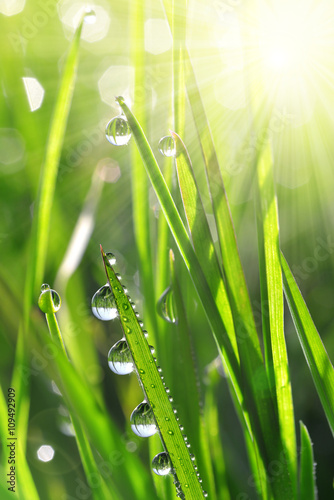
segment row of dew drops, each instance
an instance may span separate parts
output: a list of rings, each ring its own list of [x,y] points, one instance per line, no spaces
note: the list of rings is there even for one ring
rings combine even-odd
[[[158,432],[153,412],[148,402],[145,400],[135,408],[130,417],[131,430],[140,437],[149,437]],[[108,363],[109,367],[115,374],[122,375],[130,374],[135,368],[130,350],[124,337],[123,338],[113,345],[109,351],[108,356]],[[115,319],[118,315],[118,313],[113,293],[108,283],[98,290],[94,295],[92,299],[92,312],[100,320],[107,321]],[[159,299],[158,305],[158,309],[162,317],[167,321],[171,323],[177,323],[177,319],[173,302],[173,295],[172,288],[168,287]],[[152,461],[152,469],[157,475],[162,476],[173,474],[173,469],[170,458],[167,452],[161,452],[154,457]],[[182,498],[184,497],[179,481],[175,479],[174,483],[176,487],[178,496]],[[117,262],[113,254],[107,252],[107,257],[111,266]],[[191,448],[186,435],[183,435],[187,448]],[[196,465],[194,464],[195,471],[200,482],[202,482]],[[135,310],[135,305],[129,296],[128,298],[131,305]],[[161,367],[157,367],[162,380],[163,379]],[[146,330],[143,330],[143,334],[147,339],[148,335]],[[171,393],[163,381],[167,394]],[[191,460],[195,462],[195,456],[190,453]],[[143,322],[138,319],[139,325],[143,327]],[[116,272],[116,277],[120,280],[121,276]],[[154,353],[154,347],[150,346],[152,354]],[[203,492],[204,498],[208,496],[204,490]],[[173,397],[169,396],[170,402],[173,402]],[[185,430],[180,424],[180,431]],[[124,292],[127,293],[127,289],[123,286]],[[139,314],[136,311],[136,317],[139,318]],[[177,413],[175,408],[173,413]]]
[[[124,116],[120,115],[111,119],[108,123],[106,127],[106,138],[112,145],[117,146],[123,146],[128,144],[130,140],[131,136],[131,130],[127,120]],[[176,154],[176,147],[175,142],[172,136],[166,136],[161,138],[159,142],[159,150],[161,154],[167,157],[174,157]]]

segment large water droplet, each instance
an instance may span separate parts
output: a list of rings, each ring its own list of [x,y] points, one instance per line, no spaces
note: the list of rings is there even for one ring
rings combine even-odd
[[[96,15],[95,11],[92,8],[88,7],[87,6],[86,11],[84,18],[84,22],[87,24],[94,24],[96,21]]]
[[[114,118],[109,121],[106,127],[106,137],[108,141],[112,144],[116,146],[120,146],[127,145],[131,137],[131,130],[129,125],[126,119],[120,116]]]
[[[158,145],[160,153],[165,156],[168,157],[172,157],[176,155],[176,146],[173,137],[169,136],[164,136],[166,137],[161,138]]]
[[[125,340],[120,340],[111,347],[108,354],[108,364],[110,369],[115,373],[121,375],[125,375],[130,373],[134,370],[134,366],[130,350]]]
[[[158,312],[167,322],[177,324],[176,308],[174,300],[174,295],[171,285],[162,294],[158,301]]]
[[[153,412],[149,404],[144,401],[138,405],[132,413],[130,418],[131,428],[135,434],[141,437],[149,437],[155,434],[157,430]]]
[[[108,260],[110,265],[112,266],[116,264],[116,258],[113,253],[109,252],[105,254],[107,255],[106,256]]]
[[[39,307],[43,313],[47,314],[54,313],[60,309],[61,305],[61,299],[59,295],[55,290],[48,288],[48,285],[44,284],[42,286],[43,290],[39,297],[38,302]]]
[[[92,307],[92,311],[96,318],[104,321],[108,321],[116,318],[118,314],[114,297],[113,293],[110,288],[109,284],[106,284],[99,289],[94,295],[91,303]]]
[[[153,458],[152,463],[152,467],[155,474],[162,476],[170,474],[172,470],[172,466],[168,453],[164,452],[158,454]]]

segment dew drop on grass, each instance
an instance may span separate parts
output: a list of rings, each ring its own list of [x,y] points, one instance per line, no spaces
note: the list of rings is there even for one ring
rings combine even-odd
[[[157,430],[153,412],[149,404],[144,401],[138,405],[132,413],[130,417],[131,428],[134,433],[140,437],[149,437],[155,434]]]
[[[106,137],[108,141],[112,144],[116,146],[120,146],[127,145],[131,137],[131,132],[130,127],[126,119],[122,115],[114,118],[109,121],[106,127]]]
[[[116,318],[118,314],[114,297],[109,285],[108,284],[101,287],[93,296],[91,304],[93,313],[95,317],[101,320],[106,321],[112,320]]]
[[[54,290],[49,287],[49,285],[43,284],[41,288],[44,287],[44,288],[39,297],[38,302],[39,307],[43,313],[48,314],[55,313],[60,309],[61,305],[61,299],[58,293]]]
[[[164,452],[158,454],[153,458],[152,463],[152,468],[154,473],[160,476],[162,476],[170,474],[172,470],[172,466],[168,453]]]
[[[43,283],[41,286],[41,290],[40,288],[41,292],[42,292],[46,290],[50,289],[50,285],[46,283]]]
[[[160,153],[164,156],[167,157],[172,157],[176,155],[176,147],[175,142],[172,136],[166,136],[162,138],[161,138],[158,145]]]
[[[108,364],[110,369],[115,373],[121,375],[125,375],[130,373],[134,370],[134,366],[130,350],[125,340],[120,340],[113,345],[109,351],[108,356]]]
[[[112,266],[116,264],[116,258],[113,253],[110,252],[106,254],[106,256],[108,260],[110,265]]]
[[[94,10],[88,7],[87,6],[86,12],[84,18],[84,22],[87,24],[94,24],[96,21],[96,14]]]
[[[167,322],[175,324],[177,323],[176,309],[174,301],[174,295],[171,285],[162,294],[158,301],[158,311],[162,318],[166,320]]]

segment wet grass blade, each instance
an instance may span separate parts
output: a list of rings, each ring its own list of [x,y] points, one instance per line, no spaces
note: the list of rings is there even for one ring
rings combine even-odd
[[[215,301],[212,295],[200,263],[194,251],[191,241],[160,170],[156,160],[143,131],[137,120],[124,102],[123,98],[119,97],[118,100],[128,120],[146,168],[147,173],[150,179],[159,201],[162,209],[171,231],[203,305],[219,346],[223,346],[225,351],[229,353],[227,360],[229,372],[237,391],[240,386],[240,382],[238,361],[233,352],[233,349],[229,340],[224,333],[224,327]]]
[[[316,494],[315,471],[315,465],[314,461],[312,443],[307,429],[305,425],[300,421],[301,443],[300,465],[299,472],[299,500],[316,500],[317,496]]]
[[[259,246],[259,258],[262,310],[262,320],[266,358],[265,359],[268,378],[272,383],[272,394],[277,405],[281,435],[284,446],[295,498],[297,491],[297,455],[293,405],[289,369],[284,333],[283,306],[283,286],[280,259],[278,214],[272,167],[271,148],[268,144],[260,156],[257,167],[257,226]]]
[[[328,356],[326,349],[316,328],[301,293],[284,256],[281,252],[281,262],[284,280],[284,291],[299,340],[316,387],[316,389],[333,435],[334,435],[334,368]]]
[[[156,423],[162,440],[171,460],[177,481],[183,492],[185,500],[199,499],[204,498],[203,490],[194,469],[194,464],[191,458],[186,442],[183,437],[183,433],[177,420],[170,400],[171,396],[166,391],[161,376],[152,354],[151,349],[140,325],[130,302],[105,253],[101,249],[106,272],[110,286],[114,296],[121,324],[134,364],[146,400],[153,411]]]
[[[207,282],[201,265],[193,249],[188,235],[151,149],[140,125],[123,100],[120,96],[117,100],[121,106],[127,118],[143,160],[148,174],[172,233],[180,251],[206,313],[219,348],[221,344],[229,355],[226,361],[231,379],[237,393],[242,393],[244,400],[243,404],[250,416],[253,436],[255,436],[264,462],[268,467],[271,460],[281,460],[283,447],[278,430],[278,424],[263,361],[243,273],[238,253],[234,255],[237,251],[235,237],[229,211],[223,213],[223,218],[228,217],[227,225],[230,230],[231,248],[226,248],[227,255],[235,265],[236,276],[231,276],[229,269],[229,285],[234,291],[230,300],[235,321],[242,376],[241,381],[238,361],[234,354],[230,341],[224,333],[224,329],[218,309]],[[272,484],[276,498],[292,497],[291,484],[287,470],[283,468],[283,472]],[[228,208],[226,198],[224,205]],[[231,263],[227,257],[226,263]]]

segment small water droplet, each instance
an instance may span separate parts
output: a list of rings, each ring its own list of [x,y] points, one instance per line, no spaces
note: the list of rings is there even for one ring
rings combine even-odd
[[[173,435],[175,433],[171,430],[169,430],[167,432],[169,435]]]
[[[54,290],[49,288],[45,288],[42,292],[39,297],[38,302],[39,307],[43,313],[48,314],[54,313],[58,311],[60,309],[61,305],[61,299],[58,293]]]
[[[173,402],[173,400],[174,402],[173,397],[170,397],[168,398],[170,402]]]
[[[113,320],[117,317],[118,313],[113,293],[108,285],[104,285],[95,293],[92,299],[91,305],[92,307],[92,311],[96,318],[105,321]]]
[[[109,252],[106,255],[106,256],[108,260],[110,265],[112,266],[116,264],[116,258],[113,253]]]
[[[164,137],[160,139],[158,146],[161,154],[166,157],[172,157],[176,155],[176,147],[175,142],[172,136],[164,136]]]
[[[123,308],[124,310],[128,310],[129,306],[127,304],[123,304]]]
[[[155,388],[155,384],[151,384],[151,388]]]
[[[195,456],[192,454],[190,454],[190,457],[192,461],[195,461]]]
[[[138,319],[140,315],[138,312],[135,312],[135,315]],[[132,306],[134,310],[134,305],[132,305]]]
[[[159,366],[158,365],[157,369],[160,374],[162,372],[162,368]]]
[[[168,421],[170,420],[169,417],[165,417],[165,420]]]
[[[190,442],[189,444],[188,442],[186,445],[187,448],[190,448],[191,446]]]
[[[142,330],[143,333],[145,338],[148,338],[148,332],[146,330]]]
[[[153,458],[152,463],[152,467],[155,474],[162,476],[170,474],[172,470],[172,466],[168,453],[164,452],[158,454]]]
[[[203,491],[203,495],[206,499],[208,497],[208,493],[205,491]]]
[[[176,414],[177,414],[177,409],[175,408],[173,408],[173,413]]]
[[[149,348],[152,355],[153,354],[155,353],[155,349],[153,345],[152,347],[150,344]]]
[[[158,311],[161,317],[170,323],[176,324],[177,322],[176,309],[174,301],[174,294],[171,286],[169,286],[163,293],[159,299],[157,304]]]
[[[138,370],[140,374],[145,374],[145,371],[142,369],[140,369]]]
[[[110,369],[115,373],[121,375],[125,375],[130,373],[134,370],[134,366],[130,350],[125,340],[120,340],[109,350],[108,357],[108,364]]]
[[[184,426],[182,425],[179,426],[179,427],[182,432],[184,430]]]
[[[94,10],[87,6],[86,11],[84,18],[84,22],[87,24],[94,24],[96,21],[96,14]]]
[[[139,320],[138,322],[140,327],[143,327],[144,325],[143,321]]]
[[[50,289],[50,285],[46,283],[43,283],[41,286],[41,287],[40,291],[42,292],[46,290]]]
[[[131,428],[135,434],[141,437],[149,437],[155,434],[157,430],[153,412],[150,406],[147,402],[141,402],[135,409],[132,413],[130,418]]]
[[[119,273],[115,273],[115,274],[118,279],[118,280],[122,280],[122,278],[120,274]]]
[[[166,389],[165,389],[167,394],[171,393],[170,392],[170,389],[166,387]]]
[[[106,127],[106,137],[108,141],[112,144],[116,146],[120,146],[127,145],[131,137],[131,132],[130,127],[126,119],[122,115],[114,118],[109,121]]]

